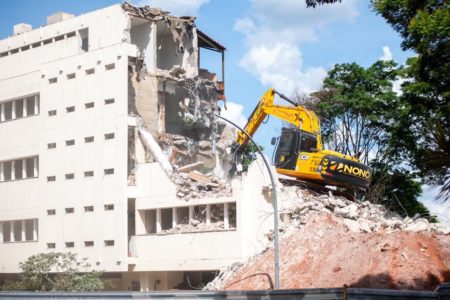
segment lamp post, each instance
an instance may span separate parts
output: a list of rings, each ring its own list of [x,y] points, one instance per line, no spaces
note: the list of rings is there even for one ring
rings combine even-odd
[[[272,187],[272,191],[274,207],[274,263],[275,285],[275,289],[280,289],[279,266],[279,251],[278,234],[279,230],[278,217],[278,201],[276,185],[273,173],[269,163],[267,159],[260,148],[255,142],[251,136],[243,129],[239,126],[233,122],[217,114],[213,114],[217,117],[229,123],[237,128],[246,135],[249,139],[255,146],[258,152],[261,156],[268,171],[270,178]]]

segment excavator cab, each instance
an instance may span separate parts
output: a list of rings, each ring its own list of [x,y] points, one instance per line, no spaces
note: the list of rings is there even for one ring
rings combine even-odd
[[[296,128],[287,128],[283,127],[282,130],[281,135],[276,146],[274,160],[274,164],[277,168],[291,170],[295,170],[297,163],[298,155],[302,152],[317,152],[317,137],[314,135],[300,130]]]

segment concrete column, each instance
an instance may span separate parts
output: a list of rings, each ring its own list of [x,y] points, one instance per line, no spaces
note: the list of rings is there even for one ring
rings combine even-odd
[[[206,206],[206,225],[210,225],[211,223],[211,206],[212,205],[208,204]]]
[[[27,98],[24,98],[23,101],[23,117],[26,117],[27,115],[27,102],[28,104]]]
[[[0,222],[0,243],[3,243],[4,239],[3,238],[3,222]]]
[[[6,121],[5,120],[5,114],[4,107],[4,103],[1,103],[0,106],[0,122]]]
[[[12,119],[16,119],[16,101],[12,101]]]
[[[149,290],[149,283],[148,272],[141,272],[139,273],[140,283],[140,291],[143,292],[148,292]]]
[[[4,181],[4,163],[2,162],[0,162],[0,181]]]
[[[39,173],[38,166],[38,157],[34,157],[33,162],[33,173],[34,177],[38,177],[38,171]]]
[[[13,242],[15,241],[14,233],[15,229],[15,221],[11,221],[10,223],[11,223],[10,229],[11,227],[10,234],[10,241]]]
[[[22,220],[21,223],[21,241],[26,241],[26,225],[25,220]]]
[[[26,169],[27,164],[27,160],[25,159],[23,159],[22,162],[22,178],[27,178]]]
[[[173,208],[172,209],[172,226],[173,228],[177,226],[178,219],[177,212],[177,208],[175,207]]]
[[[34,111],[35,115],[39,114],[39,99],[38,95],[35,95],[34,98]]]
[[[38,241],[38,219],[34,219],[33,222],[33,241]]]
[[[194,209],[194,207],[193,206],[189,206],[189,224],[191,224],[193,219]]]
[[[161,209],[157,209],[156,212],[156,232],[159,233],[162,231],[161,222]]]
[[[229,229],[229,208],[228,203],[225,203],[224,206],[224,229]]]
[[[15,178],[15,161],[12,161],[11,164],[11,180],[15,180],[16,176]]]

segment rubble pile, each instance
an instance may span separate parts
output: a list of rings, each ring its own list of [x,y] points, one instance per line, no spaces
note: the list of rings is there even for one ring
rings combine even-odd
[[[317,195],[316,193],[293,186],[288,187],[284,187],[281,194],[282,202],[282,209],[281,214],[282,220],[287,218],[289,222],[284,222],[284,226],[300,226],[306,223],[311,214],[318,212],[327,212],[331,213],[340,220],[353,232],[364,232],[366,233],[382,231],[388,233],[395,231],[402,230],[414,232],[429,231],[434,233],[447,235],[450,234],[450,227],[439,223],[431,223],[426,219],[419,216],[402,218],[399,214],[387,210],[383,205],[375,204],[365,201],[360,203],[351,201],[343,197],[336,197],[331,194],[327,195]]]
[[[217,179],[210,175],[208,176],[203,174],[198,171],[192,171],[188,173],[180,172],[176,173],[171,177],[172,181],[176,184],[177,188],[177,197],[186,201],[192,199],[205,197],[207,196],[216,198],[223,197],[227,197],[232,195],[232,189],[230,185],[223,180]]]
[[[285,186],[281,188],[280,233],[280,271],[282,288],[312,288],[341,287],[345,285],[357,287],[380,288],[434,289],[439,283],[450,280],[450,227],[442,224],[434,224],[419,216],[403,218],[399,215],[388,211],[382,205],[372,204],[368,202],[356,203],[342,197],[336,197],[331,194],[323,195],[294,186]],[[268,246],[260,253],[242,262],[237,262],[223,269],[217,277],[205,287],[206,290],[273,289],[273,257],[272,232],[268,236]]]

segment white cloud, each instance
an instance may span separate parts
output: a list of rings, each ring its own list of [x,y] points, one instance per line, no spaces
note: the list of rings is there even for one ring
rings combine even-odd
[[[423,192],[419,200],[428,208],[432,215],[436,215],[439,220],[444,223],[450,225],[450,201],[445,202],[441,201],[435,199],[441,187],[439,186],[435,186],[423,185]]]
[[[185,15],[196,16],[198,13],[198,11],[202,5],[207,4],[210,0],[139,0],[137,6],[143,6],[148,5],[151,7],[157,7],[170,12],[172,15],[181,16],[187,16]]]
[[[326,70],[320,67],[302,70],[302,56],[298,47],[287,44],[278,43],[270,46],[257,46],[251,47],[241,60],[240,65],[246,70],[260,80],[263,85],[267,86],[271,86],[279,90],[284,93],[291,93],[297,89],[302,92],[309,93],[319,88],[323,79],[326,75]]]
[[[272,86],[288,94],[296,90],[307,93],[311,92],[319,88],[323,79],[326,75],[326,70],[322,67],[304,67],[302,54],[300,48],[301,44],[307,42],[314,42],[318,40],[318,32],[325,29],[330,23],[338,21],[353,21],[357,15],[356,0],[350,0],[334,5],[324,5],[314,9],[306,7],[305,1],[291,0],[285,0],[282,4],[277,0],[251,0],[251,14],[235,21],[234,29],[244,34],[247,47],[247,51],[241,60],[240,65],[247,71],[259,79],[264,86]]]
[[[388,61],[393,60],[393,56],[391,51],[389,47],[387,46],[383,46],[382,48],[383,52],[383,55],[378,59],[384,61]]]
[[[227,102],[227,109],[222,108],[221,112],[221,116],[235,123],[239,126],[244,127],[247,122],[247,118],[244,116],[243,112],[244,108],[242,105],[232,102]]]

